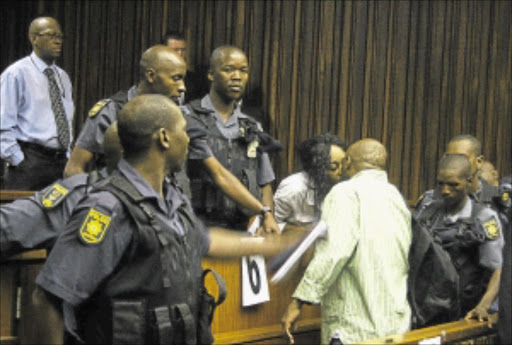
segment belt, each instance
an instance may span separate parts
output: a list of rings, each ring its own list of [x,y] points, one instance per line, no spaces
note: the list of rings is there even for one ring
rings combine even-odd
[[[66,159],[67,157],[67,151],[65,150],[61,150],[45,147],[41,145],[29,142],[19,141],[18,142],[18,143],[22,149],[26,149],[30,150],[35,151],[50,158],[57,159]]]

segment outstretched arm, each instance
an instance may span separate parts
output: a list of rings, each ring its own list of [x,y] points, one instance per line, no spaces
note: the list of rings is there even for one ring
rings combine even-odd
[[[297,238],[289,236],[284,237],[278,236],[254,237],[246,233],[218,228],[210,228],[210,244],[208,256],[217,257],[234,257],[255,255],[272,256],[277,254],[286,248],[297,243]]]
[[[230,198],[242,206],[247,208],[256,213],[261,212],[264,206],[264,204],[254,197],[241,182],[214,157],[210,157],[203,160],[204,165],[205,165],[217,186]],[[270,232],[281,233],[273,216],[272,212],[266,212],[263,223],[266,232]],[[272,198],[272,190],[269,184],[262,188],[263,196],[263,202],[272,208],[273,203]]]
[[[67,177],[86,172],[86,165],[91,161],[93,157],[93,153],[81,147],[75,146],[71,154],[70,158],[65,166],[64,177]]]
[[[465,319],[469,319],[473,318],[477,319],[481,321],[487,320],[490,328],[492,323],[492,319],[489,314],[488,310],[498,294],[501,274],[501,269],[496,269],[493,273],[489,281],[487,289],[485,293],[480,301],[477,306],[468,312]]]

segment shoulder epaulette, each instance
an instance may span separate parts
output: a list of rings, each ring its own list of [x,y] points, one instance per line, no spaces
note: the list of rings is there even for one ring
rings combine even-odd
[[[89,117],[93,118],[98,114],[100,110],[104,108],[110,101],[109,99],[105,99],[97,102],[90,110],[88,114]]]
[[[57,181],[46,189],[42,191],[41,196],[39,201],[43,207],[47,209],[51,209],[57,206],[63,202],[67,198],[68,194],[78,187],[82,186],[87,184],[87,174],[78,174],[62,180]]]
[[[123,90],[118,92],[109,98],[114,102],[115,102],[119,109],[121,109],[127,102],[128,104],[128,92]]]
[[[62,202],[69,193],[69,189],[65,187],[59,183],[55,183],[47,189],[41,196],[41,201],[40,199],[41,204],[44,208],[49,209],[53,208]]]
[[[199,99],[195,99],[188,103],[189,108],[190,108],[192,113],[199,115],[205,115],[213,113],[213,111],[209,109],[205,108],[201,106],[201,100]]]

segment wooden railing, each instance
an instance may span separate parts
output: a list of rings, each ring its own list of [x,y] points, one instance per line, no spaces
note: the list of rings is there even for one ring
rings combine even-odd
[[[227,299],[216,311],[213,330],[217,344],[235,344],[246,343],[269,344],[285,344],[287,340],[282,331],[280,319],[301,276],[300,270],[280,286],[270,286],[270,301],[257,306],[246,308],[241,307],[241,266],[239,260],[224,260],[204,259],[203,267],[212,268],[224,277],[228,291]],[[38,250],[11,257],[0,266],[1,273],[0,278],[0,344],[38,343],[32,320],[36,317],[45,317],[33,313],[30,296],[34,286],[34,281],[46,257],[46,251]],[[454,322],[408,332],[404,334],[369,340],[360,344],[417,344],[422,342],[439,343],[482,344],[495,342],[496,332],[494,328],[488,328],[487,323],[470,320]],[[296,344],[318,344],[320,340],[320,308],[313,306],[305,306],[302,316],[298,323],[295,333]],[[30,196],[33,192],[0,191],[0,202],[4,203],[22,197]],[[215,293],[215,284],[211,281],[207,281],[207,288]]]
[[[492,320],[491,328],[488,323],[474,320],[462,320],[438,325],[431,327],[414,330],[400,335],[394,335],[381,338],[371,339],[357,344],[443,344],[447,343],[454,344],[495,344],[497,339],[496,326],[496,320]]]

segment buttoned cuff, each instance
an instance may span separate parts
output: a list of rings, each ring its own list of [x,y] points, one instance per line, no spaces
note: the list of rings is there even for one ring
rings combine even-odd
[[[307,279],[305,276],[300,283],[292,296],[292,297],[300,300],[306,302],[314,304],[319,304],[321,301],[321,295],[319,292],[319,290],[315,284]]]
[[[16,152],[10,156],[7,160],[8,162],[14,166],[16,166],[20,164],[24,159],[24,155],[22,151],[21,150],[17,152]]]

